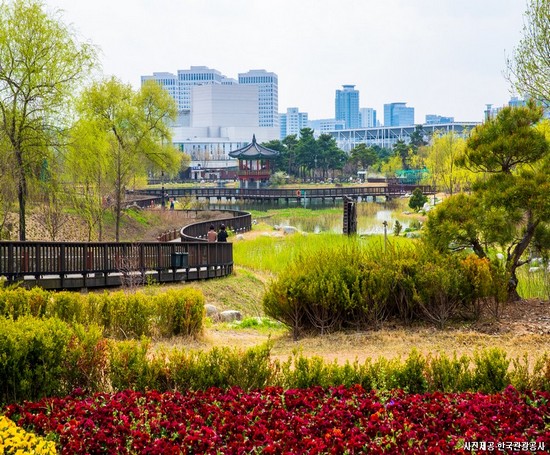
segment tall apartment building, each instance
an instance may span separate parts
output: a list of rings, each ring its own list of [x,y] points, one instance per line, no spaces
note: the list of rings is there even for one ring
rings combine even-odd
[[[335,120],[344,120],[346,129],[354,129],[360,127],[359,100],[359,91],[354,89],[355,85],[343,85],[343,90],[336,90],[335,101]]]
[[[259,110],[259,127],[279,127],[278,106],[278,77],[275,73],[260,69],[258,70],[251,70],[246,73],[238,73],[238,83],[245,85],[251,84],[259,86],[259,96],[258,100]]]
[[[371,128],[377,126],[376,110],[372,108],[360,108],[360,128]]]
[[[393,126],[409,126],[414,125],[414,107],[407,107],[405,102],[397,102],[396,103],[384,104],[384,127]]]
[[[280,139],[282,140],[290,135],[295,135],[300,138],[300,129],[308,127],[308,114],[300,112],[296,106],[291,108],[287,108],[287,113],[279,113],[280,131]]]
[[[188,115],[192,108],[192,88],[196,86],[209,85],[252,85],[258,87],[258,96],[257,103],[259,123],[258,127],[278,127],[278,79],[277,74],[263,70],[253,70],[238,75],[238,80],[226,77],[220,71],[203,66],[191,66],[190,69],[178,70],[176,75],[165,72],[153,73],[153,75],[140,76],[142,84],[147,80],[154,80],[167,90],[177,103],[178,111]]]

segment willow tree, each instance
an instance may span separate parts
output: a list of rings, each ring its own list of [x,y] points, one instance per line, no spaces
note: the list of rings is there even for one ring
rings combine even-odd
[[[513,84],[516,90],[523,95],[543,103],[548,107],[550,106],[550,0],[528,0],[528,6],[524,15],[525,19],[521,41],[513,53],[512,57],[508,59],[506,76]]]
[[[69,114],[70,99],[78,85],[88,76],[95,62],[95,52],[92,46],[78,41],[74,32],[61,21],[57,13],[51,14],[47,12],[42,2],[35,0],[16,0],[0,3],[0,143],[5,144],[0,153],[6,154],[5,159],[11,163],[15,179],[19,209],[19,240],[26,240],[26,208],[30,181],[38,176],[44,161],[48,161],[52,148],[63,143],[62,135],[66,128],[66,120]]]
[[[432,183],[438,188],[448,194],[452,195],[458,190],[462,190],[472,179],[472,173],[456,164],[456,160],[465,152],[466,141],[454,132],[450,132],[446,134],[434,134],[432,144],[427,147],[428,153],[425,162],[430,172]]]
[[[177,111],[175,103],[168,93],[153,81],[145,83],[137,92],[130,86],[112,77],[93,84],[83,92],[79,107],[82,121],[93,122],[99,134],[103,135],[102,143],[108,144],[101,161],[105,163],[105,181],[111,186],[115,216],[115,240],[119,241],[121,215],[126,192],[135,176],[146,174],[146,168],[153,166],[168,173],[175,173],[179,170],[181,154],[171,145],[171,131],[168,123],[175,118]],[[83,148],[94,154],[93,148]]]

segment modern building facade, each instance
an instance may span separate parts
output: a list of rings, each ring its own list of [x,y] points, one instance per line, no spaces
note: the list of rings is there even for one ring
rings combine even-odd
[[[425,117],[425,124],[431,125],[434,124],[440,124],[453,123],[454,121],[454,117],[450,117],[431,114],[427,114]]]
[[[287,108],[287,113],[279,113],[280,133],[280,139],[282,140],[290,135],[295,135],[299,138],[301,129],[308,127],[308,113],[299,112],[299,110],[296,106],[291,108]]]
[[[360,127],[359,100],[359,91],[355,89],[355,85],[343,85],[343,90],[336,90],[335,99],[335,120],[343,120],[345,123],[345,128],[347,129]]]
[[[260,69],[258,70],[251,70],[246,73],[239,73],[238,78],[238,83],[242,85],[254,85],[258,87],[259,127],[279,127],[278,106],[278,77],[275,73]]]
[[[191,93],[192,108],[190,124],[194,127],[206,127],[212,130],[227,126],[238,127],[251,127],[259,124],[257,104],[258,96],[258,87],[253,85],[248,86],[237,84],[227,85],[214,84],[210,85],[193,86]],[[218,135],[216,130],[215,135]]]
[[[384,127],[397,126],[407,126],[414,125],[414,107],[407,107],[405,102],[397,102],[396,103],[384,104]]]
[[[339,131],[345,129],[345,120],[325,119],[317,119],[315,120],[308,120],[308,127],[314,131],[314,136],[317,137],[322,134],[325,134],[334,131]]]
[[[360,127],[365,128],[377,127],[376,110],[372,108],[360,108]]]

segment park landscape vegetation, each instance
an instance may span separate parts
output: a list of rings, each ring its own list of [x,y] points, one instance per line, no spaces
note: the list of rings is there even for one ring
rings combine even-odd
[[[472,132],[468,140],[437,136],[430,146],[417,137],[411,147],[399,142],[384,169],[428,166],[427,179],[450,195],[425,218],[421,239],[340,236],[334,234],[278,236],[258,235],[253,239],[233,237],[236,272],[232,277],[195,284],[163,287],[151,283],[142,290],[82,294],[7,287],[0,288],[0,453],[340,453],[467,453],[487,451],[543,453],[550,447],[550,354],[540,347],[548,346],[548,333],[503,336],[475,332],[483,321],[498,321],[507,310],[522,305],[526,264],[536,257],[540,276],[547,277],[550,205],[548,170],[550,134],[539,106],[534,101],[524,108],[506,108]],[[59,220],[72,210],[84,219],[88,239],[101,239],[108,223],[117,241],[126,215],[121,199],[129,187],[147,172],[175,174],[182,164],[171,146],[167,121],[174,113],[172,102],[158,86],[146,85],[136,92],[113,77],[90,83],[75,102],[76,124],[64,115],[75,89],[95,63],[95,49],[77,42],[73,33],[56,17],[47,14],[39,1],[3,2],[0,9],[0,81],[2,120],[0,131],[1,205],[2,224],[17,205],[19,240],[26,240],[27,211],[38,210],[52,240],[59,236]],[[510,75],[520,91],[537,100],[550,100],[547,74],[548,54],[549,3],[545,0],[530,0],[524,37],[509,64]],[[302,141],[285,140],[282,168],[306,173],[311,146],[330,151],[334,144],[305,134]],[[205,318],[204,303],[213,300],[228,306],[238,302],[247,317],[239,324],[218,324]],[[325,354],[358,339],[359,352],[372,341],[373,356],[335,359]],[[353,166],[374,167],[375,150],[360,146],[350,154]],[[264,341],[249,347],[223,345],[234,334],[260,333]],[[547,304],[549,296],[547,280],[529,290]],[[403,355],[379,355],[399,336]],[[343,154],[335,153],[338,162],[323,161],[323,173],[342,164]],[[325,345],[325,349],[312,356],[307,347]],[[204,349],[217,335],[223,342]]]

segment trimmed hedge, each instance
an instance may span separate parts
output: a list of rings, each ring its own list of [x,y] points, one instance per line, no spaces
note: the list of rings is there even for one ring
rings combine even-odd
[[[209,351],[152,350],[149,339],[118,341],[104,338],[99,327],[93,325],[89,331],[80,325],[71,325],[58,319],[41,319],[25,316],[16,321],[0,318],[0,405],[25,400],[35,401],[43,397],[64,396],[76,389],[82,389],[89,393],[130,389],[139,390],[177,391],[215,387],[226,388],[237,386],[247,391],[272,385],[286,388],[323,387],[360,384],[367,390],[381,390],[400,389],[413,393],[436,391],[450,392],[479,391],[490,393],[501,391],[511,384],[520,391],[531,390],[550,391],[550,356],[546,353],[539,355],[531,366],[526,358],[509,360],[504,351],[496,348],[476,352],[473,357],[450,357],[444,354],[424,356],[413,349],[406,359],[397,358],[347,362],[343,365],[327,362],[319,357],[305,357],[298,352],[283,362],[272,359],[269,345],[256,347],[245,351],[227,348],[215,348]]]
[[[15,320],[23,316],[30,316],[48,318],[58,318],[66,322],[87,325],[97,325],[102,327],[106,336],[123,339],[145,337],[198,336],[203,330],[205,300],[201,291],[194,289],[171,290],[153,295],[144,292],[126,293],[122,291],[83,295],[72,292],[51,292],[38,288],[30,289],[16,288],[14,289],[0,289],[0,315]]]

